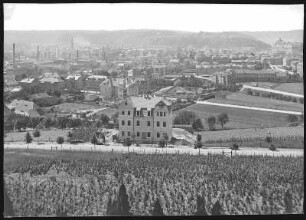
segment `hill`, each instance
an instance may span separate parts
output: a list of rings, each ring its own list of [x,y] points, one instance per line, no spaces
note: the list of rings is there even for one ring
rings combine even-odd
[[[290,31],[271,31],[253,32],[241,32],[247,35],[251,36],[268,44],[274,43],[280,38],[284,40],[284,41],[293,42],[303,42],[303,30],[294,30]]]
[[[86,45],[90,44],[99,45],[119,46],[123,45],[136,48],[147,47],[185,47],[189,46],[219,48],[228,48],[253,47],[256,49],[265,49],[269,48],[269,45],[259,40],[252,36],[243,33],[237,32],[206,33],[202,32],[198,33],[192,32],[157,30],[123,30],[119,31],[4,31],[4,41],[5,45],[10,45],[14,42],[18,44],[30,44],[34,45],[41,44],[64,44],[69,45],[71,38],[73,37],[75,44]]]

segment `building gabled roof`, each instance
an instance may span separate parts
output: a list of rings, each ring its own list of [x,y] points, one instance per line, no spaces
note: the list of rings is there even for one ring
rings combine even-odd
[[[155,107],[158,103],[163,102],[165,105],[170,106],[171,104],[170,102],[166,100],[162,97],[152,97],[148,98],[140,97],[130,97],[127,99],[129,99],[133,107],[140,110],[142,108],[150,109],[155,108]]]

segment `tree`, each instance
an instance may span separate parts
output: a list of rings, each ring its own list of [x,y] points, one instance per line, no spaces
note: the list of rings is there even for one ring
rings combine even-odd
[[[116,112],[113,116],[112,114],[112,117],[111,117],[115,125],[117,122],[118,124],[119,112]]]
[[[200,149],[202,148],[202,144],[201,139],[202,141],[202,136],[199,134],[197,134],[195,145],[195,149],[199,149],[199,155],[200,153]]]
[[[290,189],[288,189],[285,194],[284,201],[285,206],[285,210],[286,214],[291,214],[293,210],[292,194],[291,193],[289,190]]]
[[[154,208],[152,212],[152,216],[164,216],[163,210],[160,203],[159,199],[157,199],[154,205]]]
[[[29,147],[29,143],[31,143],[33,139],[29,132],[27,132],[25,138],[27,145],[28,143],[27,148]]]
[[[197,118],[192,124],[192,128],[197,131],[203,130],[204,126],[203,128],[202,120],[199,118]]]
[[[192,124],[198,117],[194,112],[188,111],[181,111],[176,117],[174,120],[174,124]]]
[[[164,133],[163,138],[165,142],[165,147],[167,147],[168,143],[169,137],[167,133]]]
[[[73,138],[73,133],[69,131],[67,135],[68,140],[71,141],[72,136]]]
[[[209,128],[209,130],[214,130],[215,128],[216,121],[216,117],[215,116],[211,116],[206,119],[206,120],[208,124]]]
[[[45,126],[47,129],[51,127],[53,124],[53,122],[51,118],[47,118],[47,120],[45,122]]]
[[[120,187],[119,191],[117,207],[118,215],[125,216],[129,216],[131,215],[130,210],[130,206],[127,193],[126,190],[126,188],[124,184],[123,183]]]
[[[95,146],[98,142],[98,140],[96,136],[96,135],[95,133],[91,139],[91,142],[94,146],[95,149]]]
[[[103,125],[107,125],[109,123],[110,119],[107,115],[103,114],[101,114],[100,119]]]
[[[213,207],[211,211],[211,215],[215,216],[222,215],[222,208],[218,200],[217,200]]]
[[[135,139],[136,137],[135,133],[132,133],[131,138],[132,136],[132,144],[135,144]]]
[[[33,133],[33,137],[40,137],[40,131],[39,130],[35,130]]]
[[[61,149],[62,147],[63,142],[64,144],[64,138],[61,136],[57,137],[57,138],[56,142],[61,145]]]
[[[294,115],[289,115],[288,114],[287,119],[290,124],[298,122],[298,116]]]
[[[224,124],[225,125],[229,120],[228,115],[226,113],[223,113],[219,114],[217,118],[218,118],[218,122],[221,126],[223,131]]]
[[[197,198],[197,213],[196,211],[195,215],[202,216],[206,216],[208,215],[205,207],[205,200],[202,196],[198,195]]]
[[[158,143],[160,148],[164,148],[165,146],[165,141],[166,140],[162,139],[161,140],[160,139]]]

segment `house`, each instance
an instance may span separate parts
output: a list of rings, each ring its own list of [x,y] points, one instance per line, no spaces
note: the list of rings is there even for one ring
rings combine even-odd
[[[33,78],[30,78],[29,77],[22,79],[20,82],[19,80],[19,85],[24,88],[28,88],[28,87],[32,86],[38,82],[37,79]]]
[[[135,82],[135,80],[122,78],[109,78],[111,79],[107,79],[100,84],[100,88],[101,96],[106,99],[115,98],[123,99],[127,97],[132,96],[138,95],[139,92],[138,83]]]
[[[88,76],[85,80],[85,90],[92,91],[100,91],[100,86],[103,81],[107,79],[107,76],[101,75],[92,75]]]
[[[15,114],[24,115],[30,117],[40,117],[40,115],[38,111],[39,110],[39,106],[35,104],[36,103],[30,101],[22,100],[15,99],[9,104],[7,106],[10,110],[14,111]]]
[[[65,80],[66,86],[68,88],[72,89],[76,89],[81,90],[83,87],[83,78],[81,74],[75,74],[73,75],[68,75]]]
[[[153,143],[158,141],[164,138],[165,134],[167,134],[169,141],[172,136],[172,110],[171,103],[162,97],[148,97],[130,97],[120,103],[119,108],[119,140],[123,141],[124,139],[129,138],[144,143]]]
[[[161,89],[155,93],[156,96],[163,97],[177,98],[182,99],[194,98],[196,95],[196,93],[191,91],[189,91],[182,87],[176,86],[170,86]]]
[[[65,84],[64,80],[61,79],[59,74],[55,72],[47,72],[43,74],[43,75],[39,81],[40,82],[40,86],[42,86],[46,89],[53,90],[60,90],[64,88],[65,88]]]

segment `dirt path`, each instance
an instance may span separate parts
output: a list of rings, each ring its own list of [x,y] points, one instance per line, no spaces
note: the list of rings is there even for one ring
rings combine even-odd
[[[146,146],[136,147],[138,146],[125,147],[120,144],[112,144],[108,146],[102,145],[96,145],[96,147],[89,143],[85,143],[76,145],[72,144],[65,143],[61,146],[53,141],[48,143],[41,144],[33,143],[29,144],[29,149],[36,149],[51,150],[56,150],[86,151],[109,152],[127,153],[128,151],[131,152],[141,153],[145,154],[160,153],[165,154],[163,153],[173,154],[177,153],[182,154],[189,154],[194,155],[199,154],[199,150],[184,146],[178,146],[174,148],[165,148],[163,149],[152,146]],[[304,156],[304,149],[279,149],[276,151],[271,151],[266,148],[250,148],[244,147],[237,151],[232,151],[232,155],[259,155],[282,156]],[[208,148],[200,149],[200,154],[204,155],[211,154],[220,154],[224,153],[225,155],[230,156],[231,154],[231,150],[227,148],[215,147]],[[4,144],[5,149],[26,149],[28,145],[23,142],[11,142]]]

